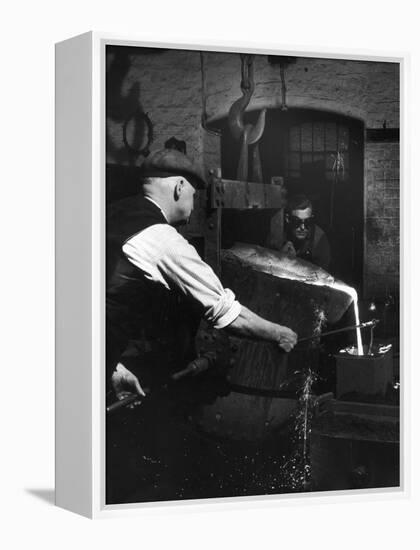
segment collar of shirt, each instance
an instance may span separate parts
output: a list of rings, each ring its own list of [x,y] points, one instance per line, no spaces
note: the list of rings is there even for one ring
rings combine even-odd
[[[164,211],[162,209],[158,203],[149,197],[145,196],[144,198],[151,202],[156,206],[157,206],[162,213],[166,221],[169,223],[169,222]]]

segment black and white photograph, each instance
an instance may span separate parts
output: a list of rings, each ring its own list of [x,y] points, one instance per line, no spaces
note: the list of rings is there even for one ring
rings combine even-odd
[[[41,550],[108,549],[240,550],[288,547],[293,550],[418,549],[420,490],[420,412],[417,331],[420,302],[418,149],[420,145],[420,36],[415,2],[384,3],[377,0],[339,3],[329,0],[280,3],[273,0],[198,3],[192,0],[137,2],[21,0],[4,6],[2,22],[2,149],[3,153],[2,308],[2,511],[1,548]]]
[[[223,51],[109,44],[105,52],[106,221],[105,417],[105,503],[109,505],[390,488],[400,488],[400,293],[400,61],[346,56],[312,57],[261,53],[253,50]]]

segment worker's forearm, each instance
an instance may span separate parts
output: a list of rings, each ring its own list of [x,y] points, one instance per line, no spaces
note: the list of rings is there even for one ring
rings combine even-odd
[[[279,325],[266,320],[254,313],[244,306],[242,306],[240,315],[229,325],[224,329],[233,335],[239,336],[245,338],[260,340],[271,342],[278,343],[280,338],[279,329]]]

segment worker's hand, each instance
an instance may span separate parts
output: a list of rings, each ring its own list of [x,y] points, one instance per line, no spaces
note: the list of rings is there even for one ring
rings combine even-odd
[[[290,258],[295,258],[297,253],[292,242],[291,241],[287,241],[282,247],[281,250],[281,252],[285,253]]]
[[[287,352],[291,351],[296,344],[297,340],[297,334],[293,331],[287,327],[282,326],[278,325],[278,337],[277,342],[280,347]]]
[[[112,375],[111,379],[113,388],[117,398],[119,400],[123,399],[133,394],[137,394],[142,397],[146,396],[139,382],[138,378],[121,363],[118,363]],[[129,407],[136,406],[141,404],[141,399],[134,401]]]

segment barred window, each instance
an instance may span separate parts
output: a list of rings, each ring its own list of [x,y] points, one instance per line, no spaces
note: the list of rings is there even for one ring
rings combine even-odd
[[[292,178],[300,178],[305,165],[311,165],[315,163],[322,166],[325,173],[325,178],[330,181],[336,179],[347,180],[349,176],[349,128],[345,125],[333,122],[306,122],[290,126],[288,140],[288,154],[286,158],[286,174]]]

